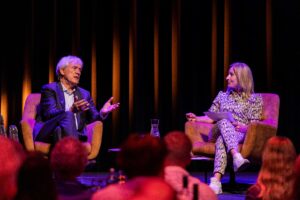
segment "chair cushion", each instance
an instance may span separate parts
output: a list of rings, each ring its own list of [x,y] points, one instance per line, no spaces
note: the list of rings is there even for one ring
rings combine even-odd
[[[214,157],[215,151],[215,143],[213,142],[204,142],[198,141],[193,144],[193,147],[192,151],[194,155],[198,155],[210,157]],[[242,147],[243,144],[239,144],[238,147],[239,151],[241,151]]]
[[[192,151],[194,155],[201,155],[211,157],[213,157],[215,153],[215,143],[209,142],[204,142],[198,141],[193,144],[193,148]]]
[[[42,154],[48,155],[50,148],[51,144],[43,142],[35,141],[34,144],[35,146],[35,150],[44,153]],[[89,155],[91,151],[91,144],[88,142],[83,142],[83,144],[85,147],[88,153]]]

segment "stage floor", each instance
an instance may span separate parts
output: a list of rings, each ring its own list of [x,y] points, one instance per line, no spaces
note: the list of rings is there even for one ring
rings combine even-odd
[[[237,184],[236,187],[233,187],[228,184],[229,180],[229,175],[230,174],[226,173],[222,180],[223,187],[223,191],[224,193],[218,196],[220,200],[240,200],[245,199],[245,194],[247,186],[248,187],[252,184],[256,182],[257,174],[259,173],[255,172],[250,171],[252,172],[241,172],[237,174],[236,175],[236,180]],[[100,187],[107,178],[109,174],[105,172],[85,172],[77,179],[81,182],[89,186],[98,186]],[[192,175],[198,178],[203,182],[205,182],[205,173],[203,172],[191,172]],[[211,177],[212,174],[208,172],[206,176]]]

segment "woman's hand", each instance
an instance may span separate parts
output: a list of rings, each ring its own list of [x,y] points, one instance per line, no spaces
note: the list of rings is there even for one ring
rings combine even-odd
[[[193,113],[186,113],[186,117],[188,121],[194,121],[208,123],[213,123],[214,121],[208,117],[206,116],[197,116]]]
[[[246,133],[248,128],[248,126],[239,122],[233,122],[231,123],[235,126],[235,130],[239,132]]]
[[[186,113],[186,117],[188,121],[196,121],[197,116],[193,113]]]

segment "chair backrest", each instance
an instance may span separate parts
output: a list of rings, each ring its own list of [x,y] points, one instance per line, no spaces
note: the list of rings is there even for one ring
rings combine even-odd
[[[261,94],[263,101],[263,121],[268,124],[276,128],[278,127],[278,120],[279,114],[280,100],[279,96],[277,94],[267,93],[261,93]]]
[[[35,119],[37,112],[38,107],[40,102],[41,96],[41,94],[39,93],[32,93],[30,94],[29,94],[26,100],[22,117],[23,121],[25,119]]]

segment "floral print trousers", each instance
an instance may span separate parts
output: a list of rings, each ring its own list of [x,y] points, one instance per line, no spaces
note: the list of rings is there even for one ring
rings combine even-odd
[[[226,119],[221,119],[223,120],[218,121],[211,131],[210,133],[209,140],[211,141],[215,141],[215,145],[216,151],[215,150],[214,169],[214,173],[218,172],[224,175],[227,164],[227,155],[230,151],[232,149],[236,149],[238,152],[238,144],[244,140],[244,138],[245,134],[240,132],[236,131],[234,126],[232,125],[230,121]]]

